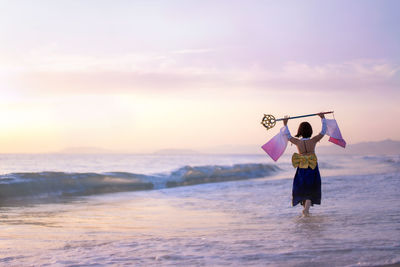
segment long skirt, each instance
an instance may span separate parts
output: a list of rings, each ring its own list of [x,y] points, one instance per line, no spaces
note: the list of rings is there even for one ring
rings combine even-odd
[[[319,170],[317,165],[314,170],[309,167],[307,169],[303,168],[297,168],[293,183],[292,196],[292,205],[295,206],[299,203],[303,205],[307,199],[311,200],[311,205],[317,204],[320,205],[321,201],[321,179]]]

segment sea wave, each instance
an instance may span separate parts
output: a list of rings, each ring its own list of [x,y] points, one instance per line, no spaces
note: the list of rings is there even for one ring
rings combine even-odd
[[[145,190],[158,189],[173,187],[218,182],[231,181],[265,177],[270,175],[279,170],[278,166],[267,164],[238,164],[231,166],[221,166],[217,165],[199,166],[185,166],[169,173],[165,173],[150,175],[139,174],[126,172],[86,173],[46,172],[20,173],[13,173],[4,175],[0,175],[0,204],[17,199],[29,199],[54,200],[54,198],[66,196],[84,196],[108,193]]]
[[[375,161],[390,165],[391,166],[396,167],[400,167],[400,154],[395,154],[393,155],[371,155],[363,156],[362,159],[369,161]]]
[[[400,155],[393,155],[386,157],[384,160],[384,162],[392,165],[398,167],[400,167]]]

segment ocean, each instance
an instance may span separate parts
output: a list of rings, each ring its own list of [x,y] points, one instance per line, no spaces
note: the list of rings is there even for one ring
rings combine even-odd
[[[322,180],[322,203],[311,208],[309,217],[301,217],[301,206],[291,207],[291,188],[295,170],[290,163],[290,155],[285,155],[276,163],[264,155],[155,155],[106,154],[102,155],[70,155],[56,154],[24,155],[1,154],[0,159],[0,266],[383,266],[400,265],[400,155],[319,155],[318,159]]]

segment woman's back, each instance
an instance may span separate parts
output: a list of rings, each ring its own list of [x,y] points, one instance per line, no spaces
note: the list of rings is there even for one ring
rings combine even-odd
[[[324,135],[320,133],[312,138],[305,138],[299,139],[295,137],[292,137],[288,140],[292,143],[296,145],[298,150],[299,154],[304,155],[315,153],[315,149],[317,142],[318,142],[322,139]]]
[[[323,113],[318,113],[322,120],[322,129],[319,134],[311,138],[312,134],[312,126],[307,122],[302,122],[299,127],[296,137],[292,137],[288,128],[287,125],[288,118],[282,119],[285,127],[284,131],[289,141],[297,146],[300,155],[294,153],[292,157],[292,163],[295,168],[297,168],[293,183],[292,196],[292,205],[295,206],[300,203],[304,206],[303,213],[304,216],[308,216],[310,206],[321,203],[321,179],[318,167],[317,160],[315,153],[315,147],[318,141],[322,139],[326,132],[326,122]],[[300,136],[304,138],[295,138]]]

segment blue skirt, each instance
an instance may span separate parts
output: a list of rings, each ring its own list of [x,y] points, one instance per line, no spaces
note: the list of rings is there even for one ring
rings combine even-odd
[[[311,200],[311,205],[317,204],[320,205],[321,201],[321,180],[320,173],[318,167],[318,163],[314,170],[309,167],[307,169],[301,168],[297,168],[293,183],[292,196],[292,205],[295,206],[299,203],[303,204],[307,199]]]

